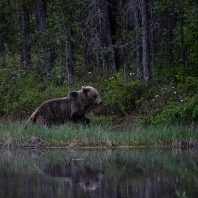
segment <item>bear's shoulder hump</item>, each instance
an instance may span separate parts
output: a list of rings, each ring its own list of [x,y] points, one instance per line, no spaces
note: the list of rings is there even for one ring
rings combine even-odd
[[[78,92],[73,91],[69,93],[68,96],[69,97],[71,97],[77,99],[79,97]]]

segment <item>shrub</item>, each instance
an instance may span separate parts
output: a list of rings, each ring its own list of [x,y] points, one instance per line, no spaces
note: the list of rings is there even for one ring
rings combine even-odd
[[[21,117],[26,114],[29,114],[43,102],[50,99],[63,96],[67,96],[66,95],[68,91],[62,87],[57,87],[57,86],[50,83],[45,83],[40,79],[38,75],[36,75],[33,73],[29,72],[29,73],[22,71],[14,72],[10,70],[6,70],[4,73],[2,80],[2,86],[0,86],[0,93],[1,91],[0,100],[0,114],[4,116],[10,115],[11,116],[19,116]]]
[[[195,94],[191,96],[186,96],[186,93],[184,93],[178,88],[168,88],[164,89],[164,88],[157,93],[160,95],[154,95],[153,99],[151,99],[147,101],[145,100],[142,104],[141,110],[141,114],[145,113],[145,116],[143,122],[147,123],[148,124],[165,124],[184,123],[197,122],[198,120],[198,94]],[[178,90],[180,91],[175,91]]]
[[[194,122],[198,121],[198,96],[197,94],[190,98],[187,98],[181,102],[171,102],[166,106],[164,108],[159,114],[154,117],[151,117],[151,123],[156,124],[165,123],[169,124],[180,123],[189,123],[193,121]]]
[[[198,71],[194,69],[190,68],[188,69],[180,69],[175,76],[178,82],[178,87],[182,92],[184,94],[187,96],[193,95],[198,89],[198,80],[197,75],[198,77]]]
[[[104,97],[105,105],[106,106],[112,110],[110,111],[116,112],[120,112],[118,111],[124,112],[136,109],[136,100],[140,99],[142,90],[141,84],[139,80],[128,79],[124,79],[123,76],[123,71],[120,71],[114,76],[106,80],[106,88]]]

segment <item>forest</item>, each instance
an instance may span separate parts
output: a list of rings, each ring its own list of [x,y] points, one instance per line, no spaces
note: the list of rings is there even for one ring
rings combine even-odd
[[[128,116],[137,122],[148,124],[196,123],[198,119],[198,3],[194,0],[60,0],[0,0],[0,7],[0,117],[25,118],[43,102],[49,99],[63,97],[71,90],[78,90],[84,85],[89,85],[97,88],[105,104],[93,112],[99,119]]]

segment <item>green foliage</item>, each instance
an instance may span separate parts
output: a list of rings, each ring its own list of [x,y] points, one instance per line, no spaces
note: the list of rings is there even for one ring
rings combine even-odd
[[[198,77],[197,79],[198,74],[198,70],[195,68],[194,70],[193,68],[185,69],[181,68],[181,70],[180,68],[175,76],[178,82],[178,86],[186,96],[194,94],[198,88]]]
[[[148,95],[153,95],[153,97],[149,98],[145,96],[141,102],[141,107],[139,110],[140,114],[144,114],[143,122],[147,123],[158,124],[166,123],[167,124],[171,124],[179,122],[180,123],[189,123],[198,121],[198,96],[197,92],[198,88],[197,73],[195,69],[189,69],[177,68],[171,73],[166,70],[166,76],[171,76],[172,81],[168,82],[166,80],[164,85],[160,80],[156,86],[152,86],[149,90]]]
[[[120,71],[114,76],[106,80],[106,92],[104,96],[105,104],[108,108],[111,108],[113,112],[117,112],[121,111],[124,112],[135,109],[136,107],[135,101],[140,98],[141,86],[141,85],[140,81],[131,79],[129,80],[124,79],[123,75],[123,71]]]
[[[94,123],[100,123],[111,122],[111,117],[106,117],[105,115],[116,117],[116,114],[122,113],[126,114],[135,110],[139,112],[141,122],[148,124],[162,124],[185,123],[198,122],[198,96],[197,92],[198,88],[197,75],[195,70],[185,69],[180,69],[176,70],[170,74],[172,81],[162,81],[162,79],[159,75],[159,79],[153,79],[149,86],[144,85],[132,75],[130,75],[125,78],[123,76],[123,71],[118,72],[115,76],[103,78],[98,75],[97,80],[94,80],[95,74],[89,72],[76,84],[69,88],[67,86],[61,85],[57,86],[56,79],[56,74],[49,82],[43,82],[42,77],[35,73],[22,70],[8,69],[1,69],[1,73],[0,80],[1,84],[0,89],[0,115],[5,116],[10,116],[19,118],[30,114],[43,102],[49,99],[63,97],[70,91],[80,89],[82,85],[90,85],[95,87],[98,89],[102,99],[104,101],[104,105],[92,112],[90,116]],[[168,77],[167,70],[164,71]]]
[[[58,87],[55,85],[48,82],[44,83],[38,75],[30,72],[28,73],[23,70],[16,71],[11,69],[4,69],[6,70],[1,70],[2,74],[0,78],[1,85],[0,88],[0,114],[6,116],[6,115],[22,117],[27,114],[29,114],[34,110],[43,102],[50,99],[60,97],[66,96],[68,90],[62,87]]]

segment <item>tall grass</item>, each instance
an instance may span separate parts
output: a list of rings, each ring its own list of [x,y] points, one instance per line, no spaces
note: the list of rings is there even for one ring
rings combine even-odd
[[[11,121],[0,122],[0,145],[4,147],[106,147],[129,146],[175,146],[179,147],[183,146],[187,147],[192,146],[197,146],[198,132],[198,128],[192,125],[186,126],[178,125],[170,126],[166,125],[156,126],[148,126],[146,127],[138,125],[137,126],[129,127],[127,122],[121,125],[122,127],[117,130],[113,130],[112,124],[106,123],[99,124],[97,123],[93,123],[88,126],[80,124],[74,124],[70,123],[63,125],[58,126],[48,127],[41,125],[34,124],[30,124],[26,130],[23,129],[24,123],[23,121]]]

